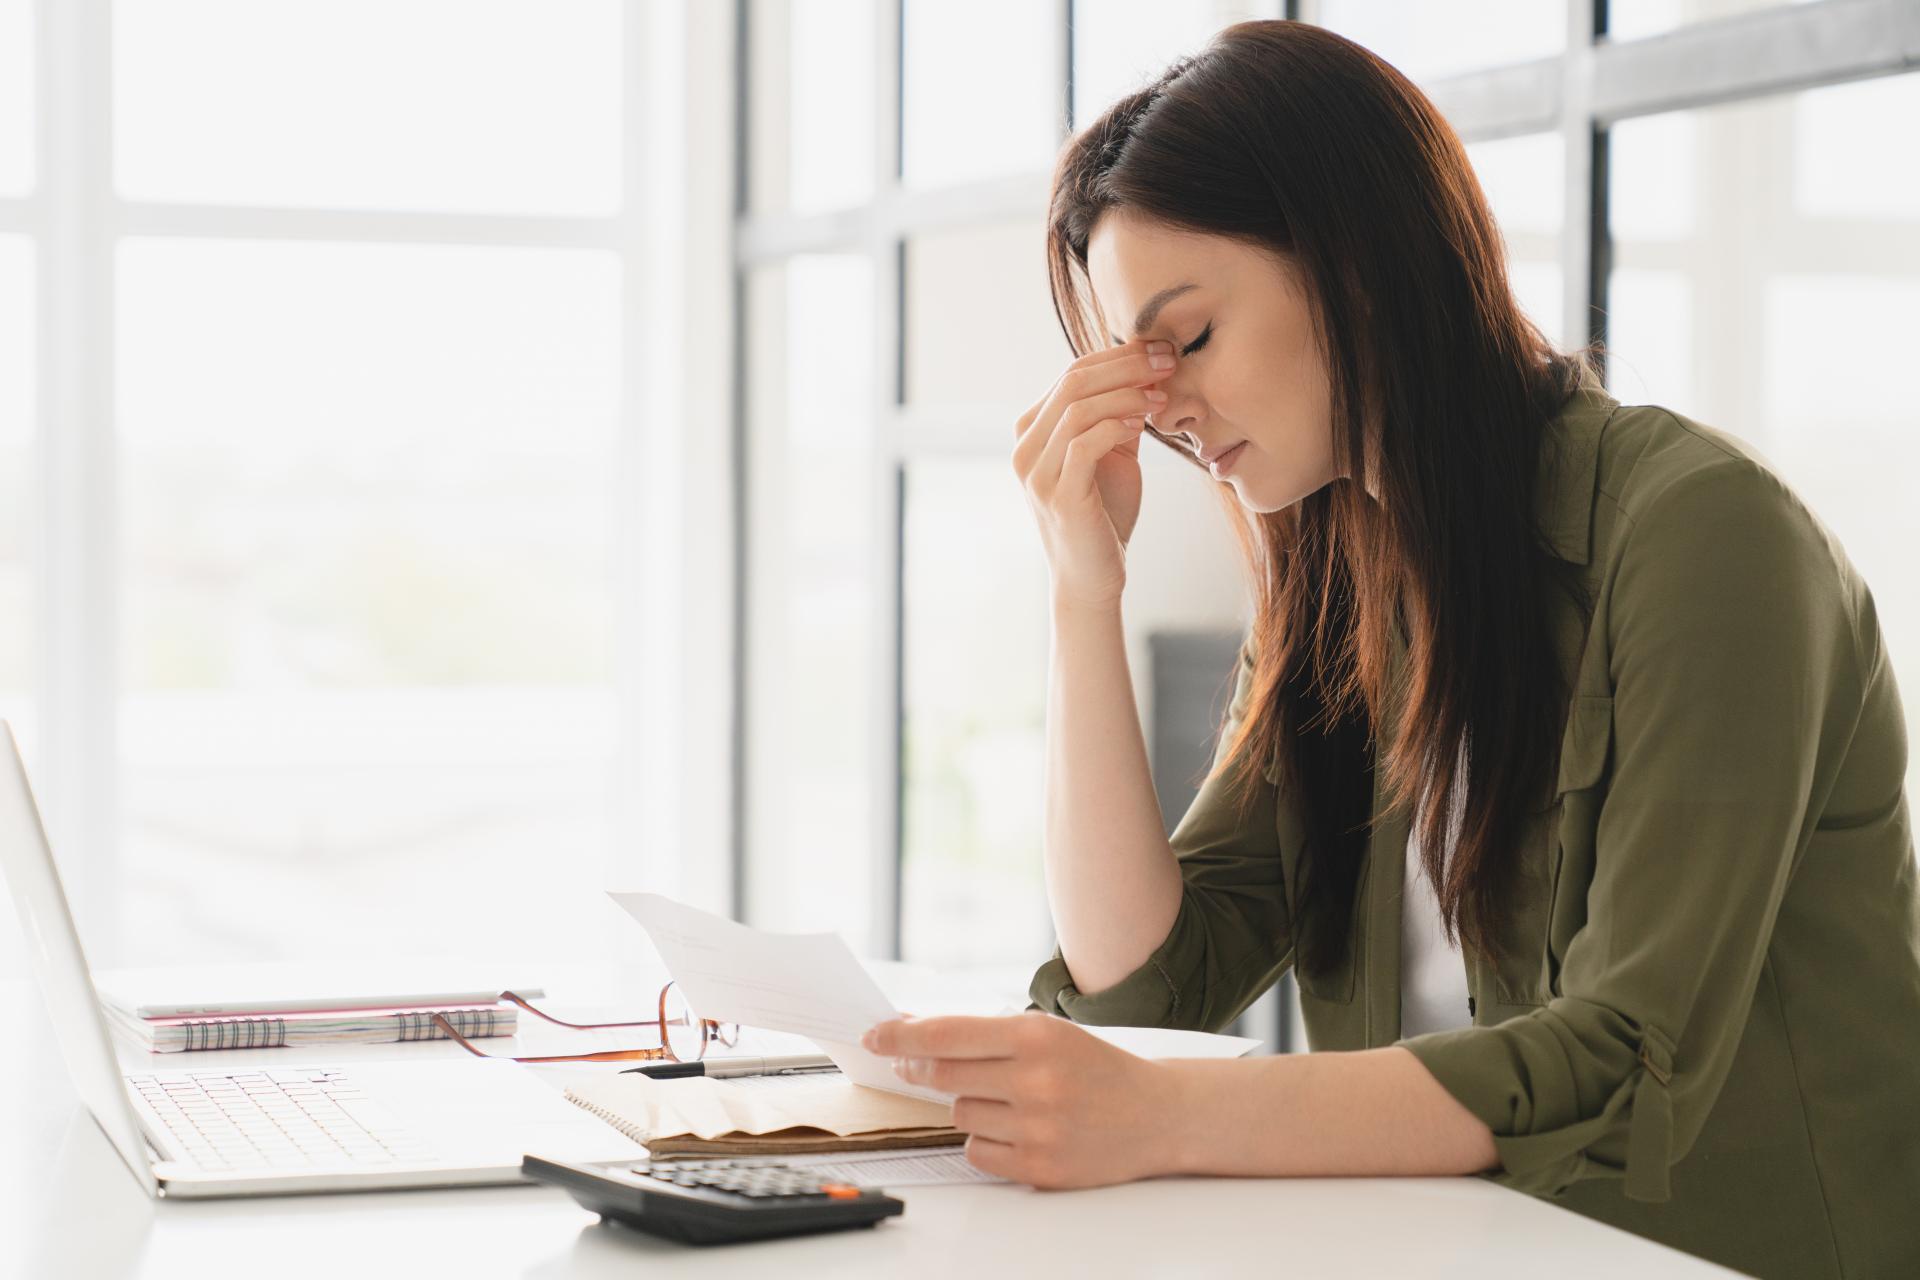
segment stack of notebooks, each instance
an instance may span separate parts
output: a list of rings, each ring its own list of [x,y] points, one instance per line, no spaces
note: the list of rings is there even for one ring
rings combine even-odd
[[[447,1038],[432,1016],[441,1013],[462,1035],[471,1038],[514,1035],[518,1008],[497,998],[503,989],[531,998],[544,994],[540,986],[459,986],[419,979],[382,982],[343,976],[322,984],[287,967],[261,966],[252,970],[209,975],[182,971],[119,971],[102,973],[96,986],[109,1023],[151,1053],[353,1043],[359,1044]]]
[[[856,1085],[837,1073],[721,1079],[698,1077],[658,1080],[632,1073],[603,1075],[568,1086],[564,1095],[647,1147],[651,1157],[769,1155],[955,1146],[966,1139],[951,1123],[951,1104]]]

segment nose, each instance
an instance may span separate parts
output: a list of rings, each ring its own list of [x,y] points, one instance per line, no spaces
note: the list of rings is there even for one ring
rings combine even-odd
[[[1148,415],[1145,421],[1157,434],[1175,436],[1184,440],[1192,451],[1197,454],[1201,451],[1202,445],[1194,431],[1187,429],[1188,425],[1198,423],[1197,415],[1189,410],[1193,400],[1183,392],[1175,390],[1169,383],[1163,381],[1161,387],[1169,392],[1170,399],[1159,411]]]

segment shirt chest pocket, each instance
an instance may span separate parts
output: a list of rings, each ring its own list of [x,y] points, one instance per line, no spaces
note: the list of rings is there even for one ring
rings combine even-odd
[[[1581,695],[1572,703],[1557,774],[1555,797],[1548,824],[1552,869],[1548,939],[1549,986],[1557,992],[1560,963],[1573,936],[1585,923],[1587,910],[1586,891],[1594,875],[1596,833],[1600,807],[1605,797],[1613,739],[1613,697]]]

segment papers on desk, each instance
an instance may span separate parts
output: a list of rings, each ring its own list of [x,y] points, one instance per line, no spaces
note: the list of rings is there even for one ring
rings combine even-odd
[[[951,1105],[853,1085],[840,1071],[791,1076],[750,1077],[738,1080],[695,1077],[657,1080],[638,1074],[607,1075],[568,1086],[564,1095],[646,1146],[651,1156],[698,1155],[790,1154],[952,1146],[966,1137],[951,1125]]]
[[[645,928],[672,976],[700,1016],[804,1036],[819,1046],[854,1083],[950,1104],[954,1095],[903,1080],[893,1072],[890,1060],[867,1052],[858,1040],[874,1024],[901,1016],[841,937],[834,933],[786,934],[763,931],[650,893],[610,892],[610,896]],[[1230,1057],[1243,1055],[1259,1041],[1196,1031],[1088,1026],[1082,1028],[1142,1057]]]
[[[699,1016],[801,1035],[815,1042],[854,1083],[950,1104],[954,1095],[902,1080],[887,1060],[865,1050],[858,1042],[868,1027],[901,1016],[837,933],[779,934],[756,929],[651,893],[612,892],[610,896],[645,928],[675,982]]]

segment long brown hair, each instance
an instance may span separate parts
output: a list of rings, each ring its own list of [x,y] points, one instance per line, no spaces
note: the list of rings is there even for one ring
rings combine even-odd
[[[1089,235],[1099,214],[1122,208],[1180,230],[1229,237],[1288,258],[1302,270],[1329,381],[1336,480],[1288,508],[1248,519],[1229,484],[1217,485],[1254,580],[1251,703],[1216,770],[1236,769],[1244,821],[1260,792],[1253,778],[1272,759],[1307,831],[1294,916],[1297,966],[1308,973],[1329,969],[1347,949],[1377,767],[1392,805],[1415,804],[1416,831],[1450,939],[1490,952],[1505,925],[1525,812],[1544,805],[1569,692],[1552,643],[1546,592],[1580,589],[1539,532],[1533,505],[1544,425],[1593,370],[1593,347],[1563,354],[1519,308],[1509,286],[1502,238],[1457,134],[1412,82],[1367,49],[1321,27],[1283,19],[1234,23],[1078,132],[1060,153],[1050,194],[1047,258],[1055,311],[1077,355],[1105,345],[1084,293]],[[1387,688],[1395,637],[1407,645],[1405,688]],[[1450,826],[1459,832],[1450,858],[1443,843]],[[1159,439],[1205,470],[1186,447]]]

